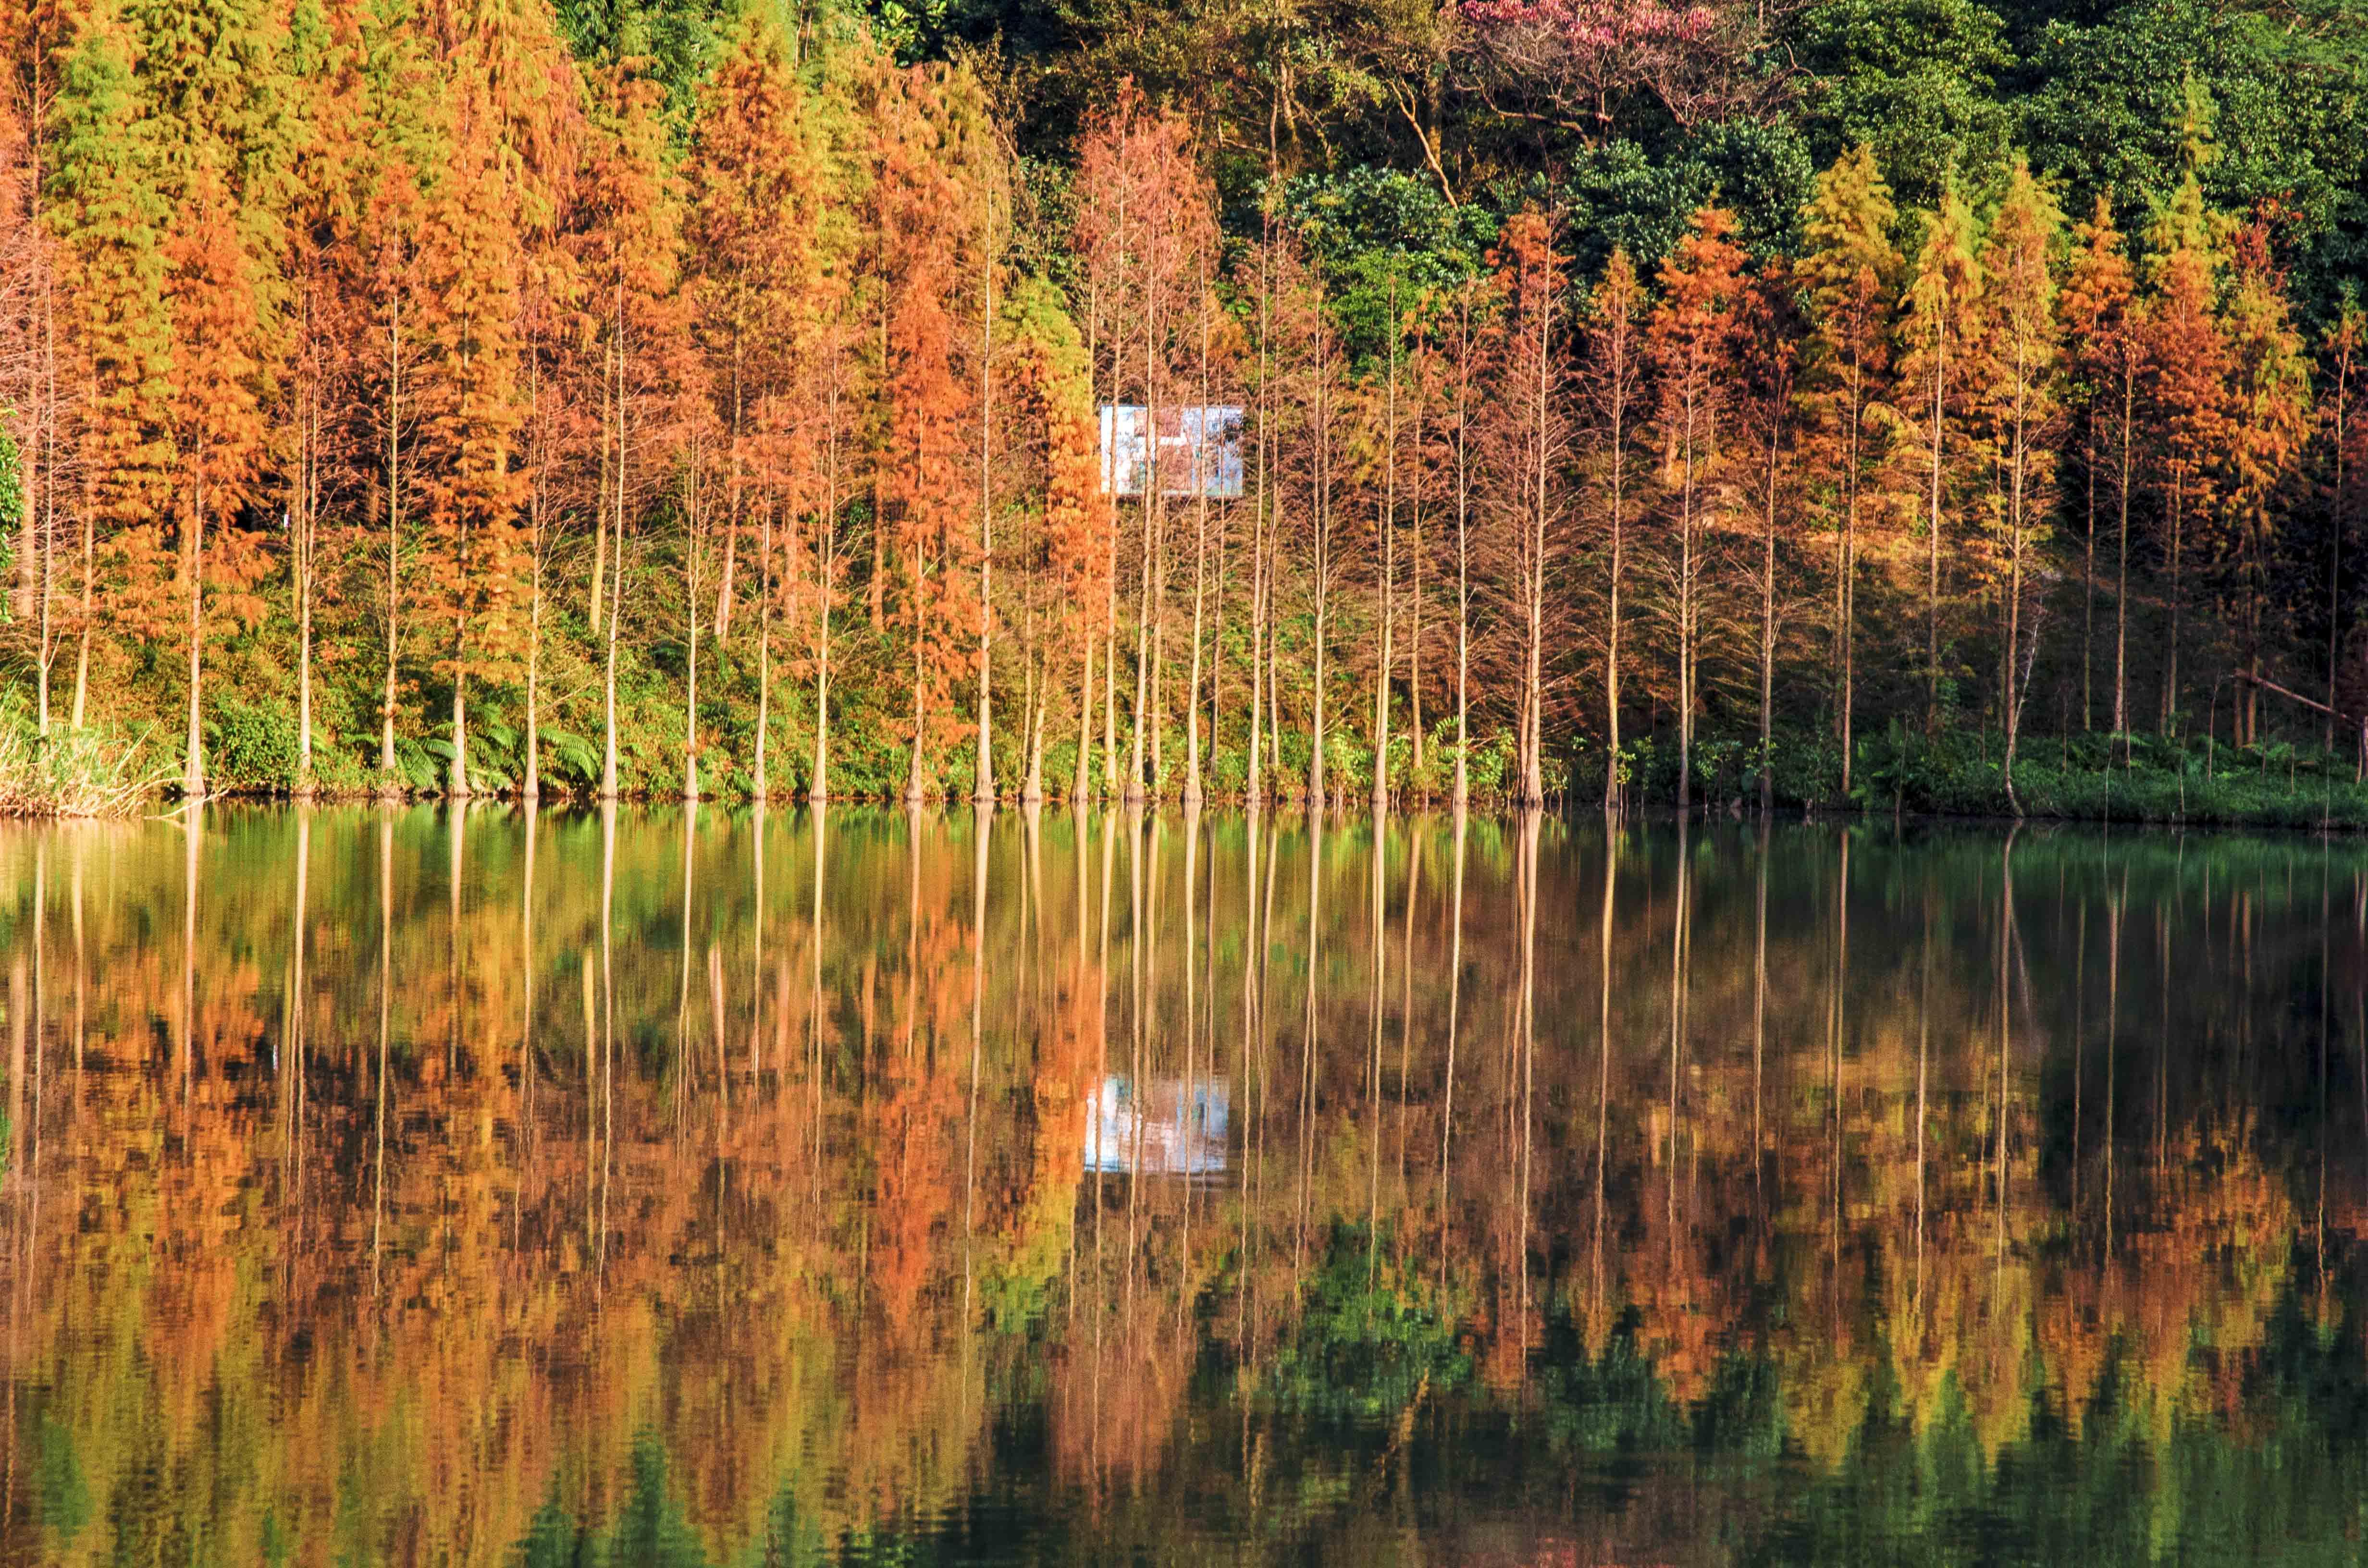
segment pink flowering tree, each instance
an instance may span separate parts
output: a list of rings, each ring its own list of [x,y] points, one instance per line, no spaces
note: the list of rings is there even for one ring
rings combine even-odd
[[[1509,118],[1547,122],[1597,142],[1609,138],[1622,109],[1641,99],[1656,105],[1681,127],[1763,112],[1783,89],[1783,73],[1767,68],[1760,56],[1776,6],[1742,0],[1669,5],[1658,0],[1463,0],[1458,9],[1466,31],[1466,57],[1471,81],[1491,108]]]

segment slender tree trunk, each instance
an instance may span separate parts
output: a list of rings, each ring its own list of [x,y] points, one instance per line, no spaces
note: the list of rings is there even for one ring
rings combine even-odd
[[[1117,799],[1119,761],[1116,729],[1118,567],[1119,540],[1113,502],[1113,523],[1107,540],[1101,666],[1103,671],[1103,747],[1101,764],[1102,794],[1107,801]],[[1110,493],[1116,496],[1120,490],[1114,447],[1121,392],[1119,366],[1126,351],[1122,304],[1113,304],[1112,354],[1110,411],[1113,450],[1109,453]],[[1099,276],[1097,272],[1089,302],[1088,374],[1099,374],[1099,363],[1093,354],[1099,324]],[[1125,253],[1127,183],[1121,181],[1118,193],[1115,254],[1123,271]],[[1147,449],[1146,456],[1156,455],[1156,447]]]
[[[1214,558],[1208,570],[1211,627],[1208,636],[1207,665],[1209,690],[1205,753],[1208,767],[1213,767],[1223,733],[1227,619],[1232,597],[1229,592],[1231,564],[1228,552],[1232,507],[1222,504],[1214,508],[1212,540]]]
[[[1865,375],[1854,351],[1850,370],[1850,430],[1846,447],[1848,470],[1844,477],[1844,525],[1839,546],[1839,568],[1837,585],[1839,627],[1840,701],[1839,717],[1841,756],[1841,792],[1844,801],[1849,799],[1854,744],[1854,616],[1855,535],[1861,476],[1861,450]]]
[[[2023,813],[2015,788],[2013,769],[2018,754],[2023,688],[2021,677],[2022,625],[2022,585],[2027,520],[2025,513],[2027,454],[2027,434],[2019,416],[2011,432],[2008,502],[2009,562],[2007,625],[2007,688],[2004,694],[2006,739],[2001,773],[2009,807],[2018,818]],[[2024,379],[2021,366],[2018,366],[2019,379]]]
[[[2171,576],[2166,674],[2162,686],[2160,724],[2162,733],[2169,733],[2178,706],[2180,646],[2181,638],[2183,516],[2186,494],[2185,474],[2181,472],[2174,477],[2169,516]]]
[[[1471,610],[1470,574],[1470,506],[1472,488],[1468,446],[1473,344],[1469,290],[1458,302],[1456,430],[1453,448],[1457,572],[1456,757],[1452,802],[1458,815],[1460,849],[1462,814],[1468,804],[1469,698]]]
[[[1428,381],[1417,385],[1413,424],[1414,475],[1409,503],[1412,538],[1409,568],[1408,687],[1412,778],[1419,781],[1425,778],[1426,736],[1423,720],[1421,670],[1423,592],[1422,570],[1425,560],[1423,506],[1425,497],[1424,430],[1428,389]],[[1418,785],[1427,802],[1430,792],[1427,781]]]
[[[819,804],[827,799],[831,610],[837,577],[836,549],[839,514],[840,452],[839,403],[841,362],[835,349],[826,403],[826,462],[824,503],[816,522],[815,556],[815,619],[814,638],[814,738],[807,791],[809,801]]]
[[[1543,562],[1533,559],[1525,596],[1530,623],[1524,684],[1527,720],[1522,749],[1522,804],[1533,806],[1543,804]],[[1533,540],[1533,551],[1543,551],[1543,538]]]
[[[1026,766],[1020,795],[1023,805],[1040,805],[1045,797],[1043,755],[1046,713],[1050,699],[1050,661],[1040,661],[1040,655],[1031,650],[1029,655],[1027,675],[1028,689],[1026,722]]]
[[[723,556],[718,582],[716,608],[712,620],[712,636],[720,649],[727,642],[735,593],[736,545],[743,520],[743,493],[741,450],[744,415],[742,380],[742,345],[735,331],[733,370],[733,410],[729,437],[726,507]]]
[[[1135,686],[1124,800],[1131,804],[1144,799],[1145,726],[1156,722],[1152,714],[1150,624],[1153,616],[1154,494],[1157,483],[1156,460],[1148,467],[1143,507],[1143,533],[1137,624],[1135,638]]]
[[[476,598],[475,566],[472,557],[473,540],[466,501],[456,511],[456,600],[453,650],[452,741],[453,752],[450,771],[450,795],[458,800],[466,800],[472,793],[468,758],[466,698],[470,654],[469,619]],[[473,345],[475,321],[465,314],[460,323],[463,345]],[[468,376],[475,357],[473,347],[462,349],[461,375]]]
[[[44,558],[53,574],[58,539],[61,415],[55,268],[51,252],[37,239],[36,259],[40,343],[39,397],[33,449],[38,454],[38,487],[45,536]],[[84,583],[78,617],[76,669],[71,723],[79,732],[85,722],[91,625],[92,524],[89,506],[83,507]],[[45,154],[42,115],[31,116],[31,153],[28,167],[40,169]],[[40,64],[36,61],[32,101],[40,102]],[[31,511],[34,484],[29,474],[27,491],[28,511]],[[38,222],[38,190],[31,191],[37,210],[29,215]]]
[[[1025,687],[1023,696],[1023,715],[1026,762],[1020,795],[1023,805],[1040,804],[1043,798],[1043,740],[1045,710],[1049,706],[1051,676],[1049,661],[1042,656],[1036,642],[1033,597],[1028,598],[1024,650]]]
[[[1208,527],[1206,494],[1199,500],[1196,522],[1195,562],[1191,650],[1189,682],[1187,775],[1182,798],[1187,805],[1200,805],[1203,795],[1201,770],[1201,709],[1203,644],[1204,609],[1207,581],[1206,555]]]
[[[1930,452],[1928,477],[1928,620],[1926,734],[1935,734],[1939,727],[1938,676],[1939,672],[1938,629],[1942,525],[1942,487],[1946,414],[1947,326],[1944,321],[1935,332],[1935,358],[1930,405]]]
[[[1325,807],[1325,706],[1327,594],[1329,575],[1330,494],[1330,406],[1328,383],[1318,386],[1315,463],[1317,481],[1313,508],[1315,536],[1313,670],[1314,681],[1311,713],[1311,751],[1308,779],[1309,811],[1320,813]],[[1320,347],[1316,357],[1320,375],[1329,380],[1329,362]]]
[[[609,597],[612,608],[607,622],[604,677],[604,751],[600,799],[612,801],[619,797],[617,676],[620,616],[614,606],[621,592],[623,564],[623,534],[620,527],[609,569],[612,574]]]
[[[887,538],[882,480],[886,453],[873,451],[871,476],[871,528],[870,571],[866,587],[868,610],[871,630],[876,635],[883,629],[887,561],[886,541]],[[880,362],[883,369],[890,364],[890,318],[888,291],[883,283],[879,302],[879,342]]]
[[[977,728],[973,799],[977,803],[992,802],[996,797],[991,746],[991,699],[990,680],[991,660],[991,528],[983,509],[979,614],[981,625],[977,670]]]
[[[81,521],[82,581],[78,616],[78,647],[72,723],[77,732],[85,724],[90,649],[94,625],[95,559],[95,518],[86,496]]]
[[[620,379],[615,364],[621,348],[613,336],[603,350],[599,493],[595,506],[596,523],[595,552],[592,565],[588,608],[588,624],[594,635],[599,635],[603,627],[603,598],[608,571],[610,496],[615,493],[612,451],[615,462],[621,462],[622,415],[619,398]],[[621,300],[615,309],[621,317]]]
[[[1607,812],[1618,812],[1623,804],[1621,771],[1621,670],[1622,615],[1622,597],[1625,565],[1625,475],[1627,431],[1627,322],[1617,322],[1616,362],[1609,368],[1611,379],[1609,427],[1611,526],[1606,635],[1605,692],[1606,712],[1606,776],[1604,805]]]
[[[627,500],[629,490],[626,457],[629,429],[627,417],[623,313],[620,291],[617,310],[617,325],[611,368],[614,382],[612,398],[615,452],[609,470],[613,486],[609,509],[614,533],[606,610],[606,666],[604,676],[605,723],[602,799],[612,800],[619,794],[616,681],[620,627],[623,576],[625,568]]]
[[[1077,716],[1077,746],[1070,793],[1070,803],[1073,809],[1083,810],[1088,799],[1093,708],[1095,638],[1089,626],[1081,639],[1080,678]]]
[[[1194,574],[1191,643],[1188,692],[1187,770],[1182,800],[1189,806],[1198,806],[1202,801],[1201,707],[1205,600],[1208,581],[1209,487],[1212,480],[1209,373],[1210,324],[1207,309],[1207,279],[1200,278],[1200,345],[1199,406],[1196,412],[1194,462],[1191,469],[1195,494]]]
[[[2347,454],[2348,391],[2351,358],[2348,350],[2339,358],[2333,421],[2334,483],[2330,498],[2328,586],[2328,681],[2323,747],[2331,754],[2336,716],[2340,651],[2340,575],[2347,491]]]
[[[759,601],[757,608],[759,667],[756,745],[751,793],[755,802],[765,802],[769,795],[770,632],[774,595],[771,572],[774,556],[772,538],[773,508],[768,504],[760,525]]]
[[[996,795],[992,756],[991,716],[992,574],[993,548],[991,461],[993,421],[992,353],[995,305],[994,277],[996,263],[990,210],[985,258],[980,373],[979,460],[980,514],[979,629],[976,705],[976,748],[973,798],[978,803],[993,802]]]
[[[391,303],[387,404],[386,500],[388,515],[386,570],[384,677],[381,705],[381,792],[394,792],[399,776],[395,749],[396,671],[400,609],[400,550],[403,493],[401,465],[402,320],[400,291]]]
[[[454,799],[466,799],[472,794],[467,760],[466,700],[468,657],[466,604],[472,580],[466,520],[460,522],[458,592],[461,597],[461,608],[456,612],[453,646],[453,684],[451,715],[453,754],[449,771],[449,792]]]
[[[2122,368],[2121,413],[2117,430],[2119,478],[2117,489],[2117,562],[2113,710],[2114,733],[2125,736],[2129,732],[2126,700],[2126,681],[2129,521],[2133,462],[2132,436],[2135,413],[2135,369],[2125,362]]]
[[[1263,727],[1267,721],[1264,663],[1267,656],[1266,603],[1269,590],[1266,537],[1268,533],[1266,480],[1261,452],[1258,496],[1254,506],[1249,548],[1251,577],[1248,613],[1250,639],[1248,675],[1248,721],[1246,740],[1245,804],[1255,810],[1263,803],[1265,794]],[[1261,449],[1266,438],[1261,432]]]
[[[1373,775],[1371,793],[1376,811],[1385,811],[1388,800],[1389,700],[1389,678],[1393,661],[1392,641],[1394,555],[1388,534],[1390,527],[1385,509],[1383,524],[1383,534],[1376,604],[1379,641],[1376,652],[1373,701]]]
[[[1377,619],[1380,642],[1376,658],[1374,694],[1372,803],[1377,815],[1386,810],[1388,801],[1389,683],[1394,665],[1393,635],[1394,631],[1395,493],[1398,462],[1397,368],[1400,326],[1396,306],[1396,278],[1393,272],[1388,290],[1389,320],[1385,403],[1384,468],[1377,538]]]
[[[1164,747],[1167,686],[1166,665],[1167,588],[1168,580],[1167,522],[1163,507],[1155,544],[1150,641],[1151,676],[1150,688],[1151,721],[1147,737],[1149,768],[1145,789],[1149,798],[1163,798],[1167,779],[1164,763]]]
[[[40,506],[28,499],[23,507],[13,576],[13,617],[21,621],[30,621],[35,616],[36,565],[39,560]],[[33,493],[42,477],[28,461],[19,477],[27,494]]]
[[[1265,645],[1266,651],[1264,672],[1267,713],[1266,747],[1274,777],[1281,778],[1283,717],[1280,688],[1280,642],[1274,621],[1281,571],[1279,518],[1270,527],[1268,545]]]
[[[529,653],[526,689],[526,727],[522,794],[529,802],[540,800],[540,695],[543,608],[544,539],[541,490],[539,467],[531,523],[531,564]]]
[[[14,571],[13,614],[20,622],[33,619],[35,613],[37,564],[40,559],[40,528],[42,513],[38,503],[39,488],[47,474],[40,465],[46,455],[35,442],[33,450],[40,455],[23,460],[19,478],[24,498]],[[33,243],[38,246],[40,242],[38,236]]]
[[[1540,341],[1536,396],[1535,464],[1530,476],[1530,535],[1525,554],[1523,591],[1526,635],[1524,703],[1527,719],[1521,750],[1521,805],[1542,804],[1543,584],[1548,532],[1548,502],[1552,457],[1549,434],[1554,362],[1552,358],[1550,301],[1542,301],[1537,315]]]
[[[694,493],[688,509],[685,551],[686,597],[686,676],[684,783],[682,799],[693,802],[700,798],[698,761],[699,750],[698,707],[699,592],[698,569],[702,546],[700,512],[703,505],[697,493],[700,479],[694,471],[689,484]],[[695,472],[700,461],[695,451],[690,459]]]
[[[1267,605],[1269,589],[1267,551],[1271,525],[1272,319],[1272,265],[1274,240],[1270,210],[1265,213],[1259,256],[1256,474],[1257,492],[1252,518],[1250,633],[1250,699],[1245,785],[1246,804],[1255,811],[1263,803],[1264,790],[1261,723],[1266,719],[1264,662],[1268,654]]]
[[[1144,377],[1143,432],[1146,458],[1141,501],[1141,564],[1135,649],[1135,685],[1125,799],[1131,804],[1144,800],[1145,793],[1144,767],[1146,745],[1154,749],[1152,767],[1156,770],[1157,717],[1152,710],[1158,697],[1153,668],[1155,606],[1154,592],[1161,525],[1159,502],[1165,483],[1158,461],[1157,409],[1159,405],[1156,371],[1157,309],[1156,283],[1146,260],[1144,271]]]
[[[540,799],[540,691],[545,557],[546,475],[550,443],[541,394],[541,347],[539,339],[530,342],[529,350],[529,429],[531,433],[529,508],[530,592],[526,699],[526,732],[521,796],[529,804],[529,832],[531,835],[531,805]]]
[[[1117,640],[1116,629],[1118,552],[1117,529],[1112,527],[1106,554],[1103,641],[1103,719],[1102,788],[1105,800],[1117,798],[1119,760],[1115,711],[1118,675],[1116,667]]]
[[[1311,714],[1311,754],[1309,781],[1309,809],[1319,812],[1324,808],[1326,797],[1325,765],[1325,703],[1326,634],[1323,570],[1320,565],[1314,619],[1313,688]]]
[[[318,449],[318,390],[308,376],[298,394],[299,446],[290,518],[292,569],[299,637],[299,722],[296,794],[308,799],[313,792],[313,614]]]
[[[913,675],[912,744],[904,799],[907,806],[917,806],[926,798],[928,776],[925,756],[928,746],[926,697],[925,588],[927,563],[921,544],[916,542],[912,562],[914,622],[911,653]]]
[[[449,794],[457,799],[467,799],[471,794],[467,760],[466,710],[466,666],[460,661],[465,653],[465,644],[456,637],[456,664],[451,708],[454,754],[450,763],[449,776]]]
[[[45,739],[50,733],[51,670],[56,646],[53,635],[57,534],[58,450],[58,366],[55,277],[49,238],[40,231],[46,218],[37,180],[28,182],[25,211],[34,297],[32,311],[38,340],[32,427],[23,453],[24,540],[19,551],[20,570],[29,562],[37,528],[41,565],[39,690],[39,731]],[[40,47],[34,48],[27,95],[28,170],[38,174],[46,160],[44,85]],[[81,679],[77,676],[75,728],[80,728]]]
[[[193,487],[184,554],[188,585],[188,696],[183,790],[185,798],[195,802],[204,795],[201,722],[201,670],[204,488],[201,479]],[[204,453],[193,453],[193,466],[202,466]]]
[[[1782,413],[1780,405],[1770,413],[1764,498],[1759,630],[1759,790],[1760,810],[1763,817],[1772,810],[1772,677],[1776,641],[1775,595],[1779,486],[1782,435]]]
[[[2095,555],[2097,511],[2097,415],[2093,406],[2088,412],[2086,438],[2085,520],[2083,571],[2084,614],[2083,626],[2082,728],[2084,734],[2093,730]]]
[[[28,523],[35,528],[39,553],[39,623],[37,634],[37,733],[45,742],[51,728],[51,671],[57,644],[54,633],[56,603],[55,560],[56,540],[53,488],[46,483],[47,470],[40,467],[46,454],[37,433],[28,445],[35,455],[29,460],[21,498]]]
[[[836,496],[819,522],[817,544],[818,602],[814,637],[815,657],[814,734],[812,765],[807,792],[810,801],[821,802],[828,799],[828,761],[830,663],[830,597],[834,583]]]
[[[1694,718],[1699,608],[1699,568],[1696,557],[1696,411],[1690,396],[1679,437],[1680,489],[1679,527],[1679,578],[1678,588],[1679,646],[1679,708],[1680,764],[1677,806],[1682,817],[1690,812],[1691,801],[1691,756]]]
[[[1096,412],[1098,431],[1107,430],[1099,458],[1104,490],[1113,494],[1117,489],[1115,385],[1110,389],[1110,404],[1101,403],[1099,347],[1100,332],[1100,277],[1098,269],[1088,269],[1085,363],[1089,407]],[[1087,606],[1074,606],[1081,646],[1077,716],[1077,744],[1068,801],[1073,811],[1083,812],[1087,803],[1091,781],[1090,760],[1092,748],[1095,645],[1097,640]]]

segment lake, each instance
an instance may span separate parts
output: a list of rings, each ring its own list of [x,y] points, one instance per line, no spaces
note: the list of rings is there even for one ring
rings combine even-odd
[[[0,1297],[6,1433],[0,1560],[7,1563],[1598,1563],[2360,1561],[2368,1529],[2368,843],[1865,824],[1206,816],[874,812],[213,807],[199,820],[0,828],[6,1037]]]

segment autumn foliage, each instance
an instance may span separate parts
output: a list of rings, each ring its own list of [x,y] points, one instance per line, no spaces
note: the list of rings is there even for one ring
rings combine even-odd
[[[2214,207],[2209,117],[2189,105],[2180,176],[2132,233],[2104,198],[2067,227],[2054,182],[2016,157],[1903,210],[1872,145],[1847,147],[1788,213],[1702,200],[1662,234],[1610,229],[1544,184],[1485,211],[1444,184],[1444,239],[1407,218],[1408,188],[1294,184],[1279,135],[1257,177],[1194,114],[1124,79],[1081,114],[1054,170],[1015,141],[1006,84],[959,62],[901,65],[860,29],[827,38],[754,14],[720,29],[698,71],[574,40],[541,6],[451,6],[418,18],[242,0],[197,12],[73,5],[12,21],[29,62],[7,105],[12,228],[0,244],[0,418],[20,459],[3,658],[37,725],[131,730],[174,713],[184,785],[385,792],[1367,799],[1761,798],[1871,804],[1862,753],[1969,736],[2010,806],[2026,735],[2157,728],[2255,744],[2283,721],[2351,734],[2368,678],[2346,679],[2351,360],[2292,295],[2281,213]],[[1758,102],[1736,67],[1765,24],[1745,6],[1557,4],[1461,6],[1483,88],[1582,136],[1647,104],[1687,123]]]

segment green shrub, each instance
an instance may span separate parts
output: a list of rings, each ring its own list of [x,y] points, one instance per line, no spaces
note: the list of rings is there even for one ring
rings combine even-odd
[[[295,787],[299,762],[299,737],[296,718],[284,705],[268,702],[249,703],[234,698],[219,698],[213,705],[212,718],[204,726],[208,785],[216,790],[282,793]]]
[[[1372,749],[1345,727],[1332,727],[1325,734],[1326,790],[1331,797],[1354,799],[1370,794],[1372,778]]]

